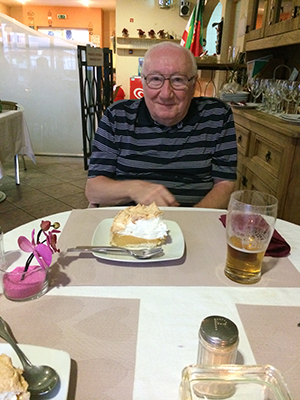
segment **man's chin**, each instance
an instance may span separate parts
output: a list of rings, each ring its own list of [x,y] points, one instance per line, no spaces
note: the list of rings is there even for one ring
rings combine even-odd
[[[181,119],[178,113],[169,109],[164,112],[160,112],[156,114],[153,117],[154,120],[159,123],[166,126],[170,126],[174,125],[180,121]]]

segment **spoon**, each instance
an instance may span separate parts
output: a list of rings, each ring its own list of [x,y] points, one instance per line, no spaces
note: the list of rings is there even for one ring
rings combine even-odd
[[[7,323],[0,317],[0,337],[1,337],[10,344],[18,356],[22,364],[24,370],[23,375],[28,384],[28,391],[33,395],[42,395],[47,393],[51,391],[57,384],[59,380],[59,376],[55,370],[48,366],[36,366],[31,363],[26,356],[19,347],[9,331],[9,327]]]
[[[138,259],[147,259],[151,258],[155,256],[159,256],[163,254],[163,248],[158,248],[134,250],[129,249],[121,247],[109,246],[78,246],[75,248],[68,248],[66,252],[92,252],[114,254],[129,254]]]

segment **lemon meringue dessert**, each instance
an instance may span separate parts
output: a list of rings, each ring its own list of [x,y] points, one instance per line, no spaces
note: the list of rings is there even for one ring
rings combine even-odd
[[[14,367],[12,363],[11,358],[4,354],[0,354],[0,400],[30,400],[30,394],[27,390],[28,388],[28,384],[22,375],[22,370]]]
[[[113,246],[122,247],[130,249],[136,249],[141,248],[150,249],[161,245],[165,242],[168,235],[168,228],[162,218],[163,212],[157,207],[156,203],[152,203],[151,205],[147,206],[139,204],[135,206],[131,206],[124,209],[119,212],[114,219],[110,231],[110,244]]]

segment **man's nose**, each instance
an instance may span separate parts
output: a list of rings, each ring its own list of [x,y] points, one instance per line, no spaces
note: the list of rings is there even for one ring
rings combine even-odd
[[[173,89],[171,85],[170,80],[169,78],[165,78],[165,79],[160,91],[162,95],[169,96],[171,95],[169,94],[173,94]]]

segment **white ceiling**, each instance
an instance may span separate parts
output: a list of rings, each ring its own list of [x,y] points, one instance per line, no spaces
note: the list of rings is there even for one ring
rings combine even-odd
[[[22,3],[27,5],[38,6],[55,6],[78,7],[87,7],[83,4],[89,2],[89,7],[96,8],[101,8],[106,11],[109,10],[115,10],[116,6],[116,0],[85,0],[87,1],[81,0],[21,0],[0,0],[1,3],[8,6],[20,6]]]

